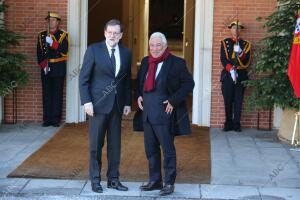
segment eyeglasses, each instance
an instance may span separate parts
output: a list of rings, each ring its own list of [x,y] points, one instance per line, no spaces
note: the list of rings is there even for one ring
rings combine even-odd
[[[111,36],[111,35],[116,36],[120,34],[120,32],[109,32],[111,31],[108,32],[106,31],[107,34]]]

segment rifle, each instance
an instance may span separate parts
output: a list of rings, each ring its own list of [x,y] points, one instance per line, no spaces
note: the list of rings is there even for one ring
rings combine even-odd
[[[239,34],[239,25],[238,12],[236,15],[237,22],[236,27],[237,25],[236,32],[236,40],[238,44]]]
[[[48,17],[47,15],[48,20],[47,29],[47,36],[51,35],[50,34],[50,11],[48,11]],[[49,45],[46,41],[46,45],[45,43],[46,47],[45,54],[47,58],[48,61],[49,55]],[[44,70],[45,74],[46,76],[50,70],[49,66],[47,65]]]
[[[50,11],[48,11],[48,18],[47,31],[47,35],[50,35]]]
[[[239,27],[238,12],[236,15],[236,44],[235,42],[234,47],[237,45],[239,45],[239,40],[238,42],[239,38]],[[237,68],[239,63],[238,58],[239,55],[237,51],[236,53],[234,50],[235,56],[235,60],[234,65],[235,63],[234,74],[236,75],[234,75],[236,78],[237,79],[238,74],[237,73]],[[236,79],[234,82],[235,83],[236,83]]]
[[[236,15],[236,23],[237,21],[236,26],[236,44],[234,45],[239,45],[239,40],[238,42],[239,38],[239,25],[238,12]],[[238,56],[239,56],[237,52],[235,52],[235,64],[237,68],[239,62],[238,61]]]

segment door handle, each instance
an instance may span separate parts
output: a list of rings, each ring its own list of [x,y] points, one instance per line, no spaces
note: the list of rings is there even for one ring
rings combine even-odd
[[[185,42],[185,47],[188,47],[189,45],[189,41],[188,43],[187,38]]]

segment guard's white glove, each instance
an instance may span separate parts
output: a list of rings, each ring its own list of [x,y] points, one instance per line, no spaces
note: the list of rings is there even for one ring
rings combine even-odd
[[[92,102],[88,102],[90,103],[85,103],[84,105],[84,109],[86,113],[90,116],[93,116],[94,113],[93,106]]]
[[[235,69],[231,69],[230,72],[231,77],[234,83],[236,83],[237,79],[237,73]]]
[[[46,75],[47,75],[50,70],[51,69],[47,66],[43,68],[45,76]]]
[[[47,37],[46,35],[46,42],[50,45],[48,46],[52,46],[53,42],[53,41],[52,37],[48,35]]]
[[[124,106],[123,113],[123,115],[127,116],[131,111],[131,107],[129,106]]]
[[[235,44],[234,47],[234,52],[239,54],[242,53],[242,50],[239,44]]]

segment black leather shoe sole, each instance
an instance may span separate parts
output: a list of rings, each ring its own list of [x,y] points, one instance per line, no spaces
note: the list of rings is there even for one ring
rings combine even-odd
[[[160,196],[166,196],[172,194],[174,191],[174,185],[167,185],[169,186],[164,186],[163,188],[159,193]]]
[[[233,130],[233,128],[223,128],[222,130],[223,132],[227,132]]]
[[[101,185],[96,185],[98,186],[92,186],[92,191],[98,193],[103,193],[103,189]]]
[[[243,131],[240,129],[242,128],[235,128],[234,131],[239,132]]]
[[[103,190],[101,189],[92,189],[93,192],[98,193],[103,193]]]
[[[142,191],[146,191],[161,190],[163,187],[163,185],[159,183],[152,183],[154,184],[149,183],[148,184],[140,186],[140,190]]]
[[[120,186],[115,187],[111,186],[108,186],[108,188],[115,189],[121,191],[128,191],[128,188],[124,186],[120,187]]]
[[[48,123],[44,122],[42,125],[42,127],[47,127],[51,125],[52,124]]]
[[[120,183],[113,183],[115,184],[109,183],[107,184],[107,188],[115,189],[121,191],[128,191],[128,187],[127,187],[123,185],[119,182]]]

